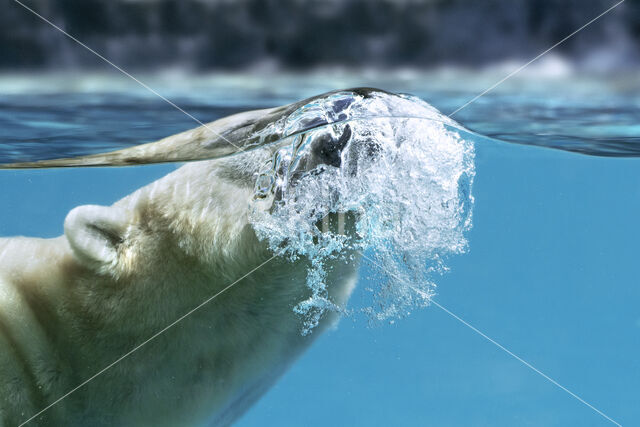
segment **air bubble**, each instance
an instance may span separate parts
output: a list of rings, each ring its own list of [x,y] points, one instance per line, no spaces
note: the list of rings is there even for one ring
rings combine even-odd
[[[295,311],[303,317],[304,335],[315,328],[325,312],[340,310],[330,299],[326,281],[329,261],[338,259],[351,264],[361,252],[375,261],[373,267],[377,272],[370,299],[360,311],[374,321],[388,321],[408,315],[413,308],[427,305],[433,295],[437,277],[448,270],[445,263],[448,256],[465,252],[468,245],[465,234],[471,227],[473,200],[471,188],[475,172],[473,142],[461,137],[456,124],[421,99],[379,92],[365,98],[352,94],[339,93],[305,106],[286,119],[287,128],[293,129],[323,120],[329,116],[344,120],[313,129],[283,145],[256,182],[256,196],[263,198],[269,193],[278,196],[271,209],[253,209],[251,216],[252,224],[259,237],[265,240],[276,254],[294,259],[305,258],[310,261],[306,284],[312,296],[296,305]],[[348,124],[352,135],[341,153],[342,162],[338,167],[314,164],[312,149],[313,142],[326,137],[329,131],[332,137],[341,136]],[[346,212],[349,219],[346,234],[316,224],[328,215]]]

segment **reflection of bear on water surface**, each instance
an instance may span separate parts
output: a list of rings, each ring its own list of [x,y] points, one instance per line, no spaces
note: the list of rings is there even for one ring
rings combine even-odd
[[[289,217],[314,218],[336,189],[356,192],[355,203],[334,212],[357,209],[370,187],[353,188],[351,180],[339,183],[333,178],[367,176],[380,191],[367,208],[370,212],[393,196],[387,205],[389,220],[377,222],[379,228],[392,223],[428,228],[429,239],[413,242],[428,248],[425,252],[460,251],[464,244],[461,234],[467,220],[462,204],[470,197],[462,183],[473,174],[470,146],[442,130],[442,116],[431,107],[414,99],[367,88],[322,95],[290,106],[239,114],[157,142],[106,154],[1,167],[124,165],[149,162],[196,160],[109,206],[79,206],[69,213],[64,223],[65,235],[54,239],[6,238],[0,241],[0,425],[17,425],[26,420],[238,279],[242,280],[32,420],[35,425],[109,426],[230,424],[258,399],[311,341],[337,318],[336,311],[324,310],[309,335],[302,333],[308,320],[293,309],[315,292],[308,282],[311,261],[303,254],[295,260],[273,254],[289,238],[308,239],[308,232],[286,223]],[[389,164],[407,188],[390,195],[398,181],[383,173],[363,174],[369,161],[382,155],[371,123],[352,120],[370,116],[389,117],[419,115],[424,125],[406,134],[407,123],[394,130],[381,125],[379,133],[395,148],[398,133],[410,147],[412,138],[422,151],[398,150],[392,154],[402,158],[400,165],[412,164],[419,176]],[[330,305],[339,310],[344,307],[356,281],[359,257],[352,246],[344,258],[326,259],[323,279]],[[354,234],[351,214],[329,220],[330,226]],[[269,230],[293,232],[279,240],[263,241],[264,224]],[[314,193],[319,182],[313,207],[299,197],[304,191]],[[389,236],[405,240],[413,235],[391,227]],[[279,157],[282,138],[296,155]],[[255,213],[271,219],[260,226],[255,222]]]

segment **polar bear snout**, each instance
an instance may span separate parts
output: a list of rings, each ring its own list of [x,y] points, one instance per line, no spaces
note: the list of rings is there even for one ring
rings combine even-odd
[[[316,138],[313,143],[310,155],[310,160],[307,166],[307,170],[316,169],[322,171],[322,165],[339,168],[351,176],[355,176],[359,170],[366,169],[366,165],[376,160],[379,156],[381,147],[377,142],[371,139],[352,138],[353,133],[350,126],[346,125],[340,137],[336,138],[330,134],[326,134]]]
[[[351,138],[352,132],[350,126],[346,125],[341,136],[337,139],[328,134],[323,135],[315,140],[312,146],[311,155],[315,166],[323,164],[329,166],[340,167],[342,163],[342,153]]]

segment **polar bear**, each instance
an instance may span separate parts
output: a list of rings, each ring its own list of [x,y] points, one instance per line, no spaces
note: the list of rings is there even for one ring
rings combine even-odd
[[[109,153],[76,158],[6,165],[0,168],[124,165],[157,162],[192,161],[109,206],[82,205],[67,213],[63,236],[51,239],[17,237],[0,239],[0,425],[87,426],[122,426],[229,425],[245,412],[319,334],[337,320],[356,284],[360,246],[347,246],[342,257],[324,259],[322,300],[313,300],[318,290],[307,282],[318,270],[314,260],[302,253],[295,257],[279,251],[289,238],[314,245],[336,231],[318,233],[317,228],[336,227],[340,238],[373,233],[358,226],[366,224],[384,229],[370,238],[421,250],[423,254],[458,252],[464,248],[463,231],[468,227],[473,158],[472,146],[444,130],[444,124],[455,124],[421,99],[366,88],[332,92],[283,107],[241,113],[156,142]],[[334,310],[313,312],[311,334],[297,307],[302,302],[319,301]],[[263,236],[252,215],[258,212],[272,219],[269,230],[292,232],[272,241]],[[337,195],[351,195],[346,204],[333,210],[324,209]],[[304,230],[286,222],[289,218],[304,218]],[[370,118],[402,118],[394,126]],[[380,204],[386,216],[370,220]],[[415,249],[412,256],[417,266],[425,265]],[[315,197],[311,204],[301,195],[308,190]],[[430,236],[416,244],[413,234]],[[366,208],[357,205],[374,193]],[[348,180],[363,177],[370,185]],[[283,156],[282,143],[291,148]]]
[[[272,385],[291,363],[338,315],[328,312],[310,335],[301,334],[301,317],[292,308],[310,294],[305,282],[309,261],[303,258],[294,261],[273,255],[267,244],[258,238],[248,217],[255,194],[256,177],[275,149],[264,143],[278,139],[263,132],[281,132],[283,127],[274,125],[310,101],[292,107],[246,113],[211,124],[222,135],[236,135],[236,143],[261,129],[260,145],[228,157],[188,163],[170,174],[108,206],[81,205],[70,211],[64,223],[64,236],[51,239],[17,237],[0,239],[0,425],[13,426],[29,420],[30,424],[53,426],[228,425],[235,420]],[[330,301],[338,307],[344,307],[357,281],[358,257],[349,263],[335,261],[328,269],[326,281]],[[339,138],[318,138],[304,166],[311,171],[319,165],[337,166],[349,135],[347,131]],[[166,326],[235,282],[233,286],[167,330]],[[178,137],[181,144],[188,139],[202,145],[203,128]],[[65,394],[115,361],[119,362],[72,394]],[[368,96],[368,90],[343,91],[340,98]],[[120,360],[121,356],[152,337],[152,341]],[[67,396],[30,421],[32,416],[64,396]]]

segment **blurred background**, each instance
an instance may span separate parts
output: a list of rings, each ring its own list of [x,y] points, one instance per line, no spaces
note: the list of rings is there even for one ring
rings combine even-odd
[[[448,66],[477,67],[508,61],[528,60],[584,24],[616,2],[612,0],[229,0],[23,0],[26,4],[125,69],[152,70],[175,68],[193,71],[306,69],[321,67],[372,67],[386,69],[408,68],[421,69]],[[0,70],[97,69],[105,66],[96,57],[71,43],[62,35],[10,0],[4,0],[0,22]],[[628,0],[603,20],[553,52],[566,61],[565,67],[577,67],[588,72],[599,72],[636,67],[640,59],[640,0]]]

